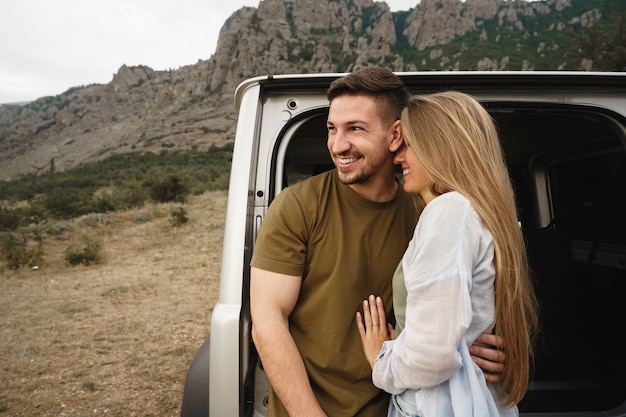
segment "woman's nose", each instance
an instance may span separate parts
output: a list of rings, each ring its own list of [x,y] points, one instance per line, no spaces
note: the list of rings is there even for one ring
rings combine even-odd
[[[405,159],[405,155],[407,147],[404,145],[397,150],[394,156],[394,158],[393,160],[395,164],[401,164]]]

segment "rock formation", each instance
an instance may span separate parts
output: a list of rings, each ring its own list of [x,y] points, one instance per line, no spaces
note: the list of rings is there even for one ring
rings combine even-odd
[[[619,0],[594,1],[584,0],[547,0],[532,2],[514,0],[423,0],[410,11],[392,13],[385,2],[371,0],[261,0],[257,8],[244,7],[234,12],[221,29],[215,53],[208,59],[170,71],[156,71],[144,66],[130,67],[122,65],[109,84],[75,87],[57,96],[41,98],[25,106],[0,105],[0,179],[9,179],[21,174],[45,172],[53,157],[57,171],[123,152],[157,152],[170,149],[205,149],[234,140],[236,117],[232,103],[233,90],[244,79],[265,74],[345,72],[372,65],[382,65],[396,71],[425,70],[488,70],[593,69],[593,62],[568,59],[566,52],[572,42],[567,32],[608,21],[607,15],[626,11],[626,2]]]

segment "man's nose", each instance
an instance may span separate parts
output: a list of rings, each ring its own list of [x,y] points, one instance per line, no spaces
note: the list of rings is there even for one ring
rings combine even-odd
[[[335,154],[339,154],[348,151],[350,148],[350,144],[346,134],[342,130],[337,129],[335,133],[330,137],[329,136],[329,140],[331,147],[331,152]]]

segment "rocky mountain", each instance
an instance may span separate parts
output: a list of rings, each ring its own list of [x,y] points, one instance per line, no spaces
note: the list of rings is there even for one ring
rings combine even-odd
[[[23,174],[48,172],[52,166],[58,171],[105,158],[115,153],[157,151],[169,149],[196,149],[205,150],[212,145],[220,146],[234,138],[236,116],[234,112],[231,95],[208,91],[209,78],[213,71],[210,61],[200,61],[196,64],[186,66],[174,71],[155,71],[145,66],[133,67],[122,66],[108,84],[73,88],[58,96],[41,98],[25,106],[11,105],[0,105],[0,177],[5,180]]]
[[[158,152],[169,149],[208,149],[234,140],[236,115],[232,100],[233,92],[238,83],[249,77],[266,74],[289,73],[345,72],[372,65],[384,65],[396,71],[433,70],[592,70],[594,62],[567,55],[573,44],[571,33],[593,25],[610,25],[610,16],[626,11],[626,3],[621,0],[543,0],[530,2],[521,0],[422,0],[412,10],[392,13],[385,2],[371,0],[261,0],[257,8],[245,7],[234,12],[221,29],[217,49],[209,59],[169,71],[156,71],[146,66],[130,67],[122,65],[109,84],[75,87],[57,96],[41,98],[24,106],[0,105],[0,179],[7,180],[25,174],[67,169],[123,152]]]

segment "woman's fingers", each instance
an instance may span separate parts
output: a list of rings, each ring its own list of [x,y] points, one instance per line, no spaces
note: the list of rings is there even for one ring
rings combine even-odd
[[[386,336],[388,335],[386,315],[382,299],[381,297],[376,297],[372,295],[363,301],[363,308],[365,315],[365,323],[366,331],[371,331],[376,333],[380,333]]]
[[[363,300],[363,313],[357,311],[356,316],[357,326],[360,336],[365,356],[372,367],[374,366],[374,362],[382,347],[384,342],[389,339],[389,331],[387,327],[385,310],[381,298],[370,295],[367,299]]]
[[[377,318],[378,326],[379,324],[381,330],[386,331],[387,322],[386,317],[386,315],[382,299],[381,297],[376,297],[375,300],[376,307],[377,311],[377,315],[378,319]]]
[[[362,339],[364,338],[366,334],[366,330],[363,323],[363,319],[360,312],[357,312],[356,315],[356,320],[357,328]]]
[[[369,307],[369,310],[372,328],[380,325],[378,311],[377,304],[373,295],[369,295],[369,299],[364,300],[364,309],[366,305],[367,306]]]
[[[368,298],[363,300],[363,313],[362,317],[359,311],[356,315],[357,322],[357,326],[360,332],[368,333],[373,331],[388,334],[386,315],[384,308],[383,302],[381,297],[376,297],[371,294]]]

